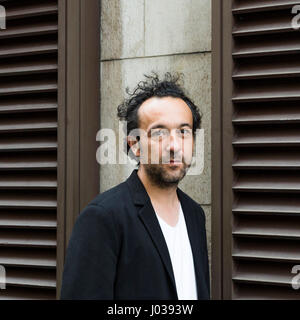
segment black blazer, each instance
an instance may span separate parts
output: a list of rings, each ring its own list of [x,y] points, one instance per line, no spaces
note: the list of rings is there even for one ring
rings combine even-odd
[[[137,174],[136,168],[127,180],[111,189],[99,195],[92,201],[88,205],[77,218],[69,243],[66,256],[63,275],[61,293],[61,299],[97,299],[104,300],[108,299],[137,300],[178,300],[172,266],[167,246],[154,210],[147,192]],[[197,285],[198,299],[209,299],[210,293],[208,258],[205,225],[205,216],[202,207],[177,187],[177,194],[181,204],[185,218],[193,255]]]

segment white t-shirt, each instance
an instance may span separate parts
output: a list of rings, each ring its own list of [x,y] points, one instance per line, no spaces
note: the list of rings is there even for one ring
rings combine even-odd
[[[184,215],[180,204],[179,217],[178,221],[175,227],[172,227],[156,214],[162,230],[164,237],[166,241],[170,256],[172,264],[175,280],[178,298],[180,300],[197,300],[197,292],[196,285],[195,272],[192,252],[186,226]]]

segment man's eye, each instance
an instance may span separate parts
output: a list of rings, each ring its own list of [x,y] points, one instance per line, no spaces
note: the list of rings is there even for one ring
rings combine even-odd
[[[180,133],[185,136],[189,136],[191,133],[191,129],[180,129]]]
[[[157,130],[152,132],[152,136],[157,137],[161,137],[166,135],[166,131],[164,130]]]

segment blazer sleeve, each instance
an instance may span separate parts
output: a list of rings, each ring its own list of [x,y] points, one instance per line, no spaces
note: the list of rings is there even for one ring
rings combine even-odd
[[[102,207],[97,205],[88,205],[78,217],[74,226],[69,242],[65,260],[60,299],[66,300],[85,299],[96,299],[101,300],[114,299],[114,283],[116,271],[118,251],[119,246],[118,241],[118,236],[116,230],[116,226],[113,220],[113,215]]]

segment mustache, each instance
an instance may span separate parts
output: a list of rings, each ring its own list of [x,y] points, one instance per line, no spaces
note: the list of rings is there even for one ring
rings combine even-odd
[[[172,154],[174,155],[170,155],[162,157],[162,162],[167,162],[171,161],[178,162],[184,162],[184,157],[181,153],[181,155],[176,155]]]

